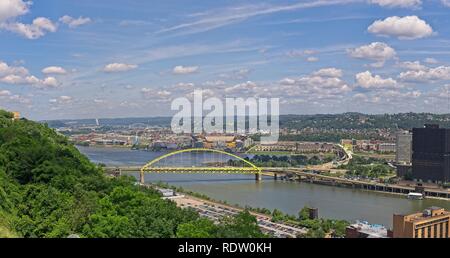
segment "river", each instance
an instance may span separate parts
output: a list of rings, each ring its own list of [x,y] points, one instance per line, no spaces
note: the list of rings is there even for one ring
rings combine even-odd
[[[409,200],[404,196],[353,189],[304,183],[281,181],[276,181],[269,177],[265,178],[260,182],[254,181],[254,176],[240,175],[182,174],[146,174],[146,181],[156,182],[161,181],[207,195],[214,199],[226,201],[231,204],[248,205],[254,207],[264,207],[270,209],[278,209],[286,213],[296,215],[300,209],[306,205],[319,208],[319,217],[341,219],[345,219],[351,221],[358,220],[365,220],[373,224],[382,224],[388,227],[392,227],[392,214],[397,213],[410,213],[420,211],[431,206],[438,206],[450,210],[450,201],[433,199],[417,200]],[[103,163],[111,166],[116,165],[143,165],[147,162],[165,153],[166,152],[153,152],[115,148],[77,147],[80,151],[89,157],[93,163]],[[191,160],[197,160],[197,154],[191,154]],[[202,153],[202,159],[209,155],[208,153]],[[181,160],[186,164],[189,160]]]

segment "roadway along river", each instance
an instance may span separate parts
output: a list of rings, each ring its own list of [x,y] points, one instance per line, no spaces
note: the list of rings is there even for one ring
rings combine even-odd
[[[275,181],[271,178],[266,178],[259,183],[254,181],[254,176],[242,175],[180,174],[146,174],[146,181],[163,181],[172,185],[181,186],[186,189],[205,194],[217,200],[224,200],[231,204],[248,205],[255,207],[264,207],[270,209],[277,209],[290,214],[297,214],[300,209],[306,205],[319,208],[319,217],[342,219],[353,221],[359,219],[392,227],[392,214],[397,213],[409,213],[419,211],[430,206],[439,206],[450,210],[450,201],[429,199],[423,200],[409,200],[404,196],[398,196],[389,194],[304,183]],[[113,148],[78,147],[80,151],[86,155],[95,163],[103,163],[110,166],[141,165],[165,153],[163,152],[152,152]],[[199,154],[191,154],[193,160]],[[200,155],[208,155],[207,152]]]

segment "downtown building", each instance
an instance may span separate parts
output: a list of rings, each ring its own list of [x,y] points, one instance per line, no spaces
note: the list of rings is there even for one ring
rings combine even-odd
[[[412,159],[412,131],[405,131],[401,130],[396,133],[396,151],[395,164],[398,177],[409,179],[412,174],[412,163],[411,165]]]
[[[426,124],[424,128],[413,128],[412,155],[412,177],[416,180],[423,182],[433,182],[437,183],[442,182],[450,182],[450,129],[441,128],[437,125]]]
[[[430,207],[422,212],[406,215],[398,214],[394,214],[393,219],[393,232],[392,234],[394,238],[449,238],[450,226],[450,213],[444,209],[439,207]]]

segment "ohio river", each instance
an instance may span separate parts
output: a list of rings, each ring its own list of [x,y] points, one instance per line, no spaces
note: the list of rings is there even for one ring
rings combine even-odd
[[[161,181],[166,182],[172,185],[181,186],[186,189],[204,194],[218,200],[224,200],[231,204],[248,205],[254,207],[264,207],[272,210],[278,209],[286,213],[296,215],[300,209],[306,205],[319,208],[319,217],[327,218],[344,219],[351,221],[358,220],[365,220],[373,224],[382,224],[388,227],[392,227],[392,214],[397,213],[410,213],[420,211],[431,206],[438,206],[450,210],[450,201],[429,199],[421,200],[410,200],[403,196],[337,187],[295,182],[276,181],[269,177],[260,182],[255,182],[254,176],[242,175],[181,174],[146,174],[146,181],[154,182]],[[89,157],[92,162],[105,164],[111,166],[129,165],[133,166],[141,165],[165,153],[112,148],[78,147],[80,151]],[[199,154],[191,154],[194,161],[194,156]],[[204,152],[203,156],[208,154]]]

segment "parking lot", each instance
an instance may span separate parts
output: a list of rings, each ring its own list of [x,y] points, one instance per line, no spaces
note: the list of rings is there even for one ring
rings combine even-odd
[[[193,197],[185,196],[181,198],[174,199],[178,206],[186,208],[190,207],[199,212],[200,216],[205,217],[214,221],[217,222],[222,218],[226,216],[233,216],[243,210],[241,209],[222,204],[215,203],[198,199]],[[252,212],[250,213],[257,218],[258,224],[262,231],[263,232],[272,236],[282,238],[293,238],[297,237],[297,235],[306,233],[305,229],[295,226],[289,225],[282,223],[276,223],[271,221],[271,216]]]

